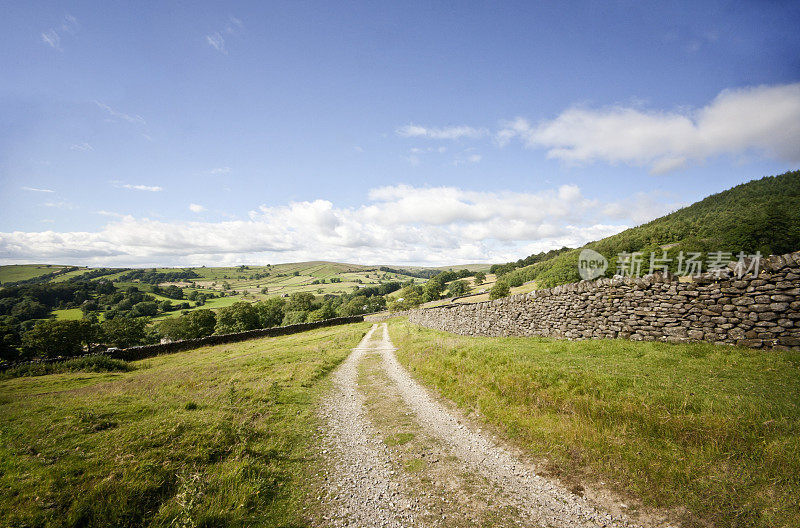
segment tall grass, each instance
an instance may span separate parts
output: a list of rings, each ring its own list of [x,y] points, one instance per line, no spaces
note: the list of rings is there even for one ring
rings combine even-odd
[[[609,340],[573,342],[528,338],[469,338],[426,329],[398,321],[390,323],[391,337],[399,348],[398,357],[417,376],[465,409],[480,411],[482,419],[500,428],[508,438],[535,456],[543,456],[553,462],[555,474],[582,474],[611,481],[642,498],[646,504],[664,507],[686,507],[690,512],[683,517],[684,525],[791,527],[800,526],[800,361],[799,351],[763,351],[705,344],[676,345]]]
[[[368,325],[360,324],[321,329],[295,335],[206,348],[133,362],[136,369],[130,372],[68,373],[0,380],[0,526],[302,526],[308,516],[304,508],[315,463],[311,449],[315,435],[314,405],[326,373],[336,366],[359,341]]]

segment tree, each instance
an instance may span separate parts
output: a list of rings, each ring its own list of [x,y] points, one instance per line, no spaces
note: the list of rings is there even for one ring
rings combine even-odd
[[[478,286],[484,283],[486,279],[486,276],[484,272],[480,271],[475,274],[474,279],[474,283],[477,287]]]
[[[425,301],[429,301],[438,300],[441,296],[441,294],[444,289],[443,284],[439,281],[435,279],[431,279],[425,284],[423,289],[424,293],[424,297]]]
[[[143,318],[117,317],[113,319],[104,321],[101,325],[102,335],[106,343],[120,348],[124,348],[141,344],[145,341],[147,320]]]
[[[158,306],[156,302],[144,301],[145,302],[140,302],[134,305],[131,310],[131,314],[133,317],[150,316],[154,316],[158,314]]]
[[[368,302],[366,297],[362,295],[359,295],[354,297],[347,302],[339,307],[339,313],[343,316],[351,316],[365,313],[367,308]]]
[[[81,321],[47,320],[38,323],[22,336],[22,346],[23,354],[28,357],[38,356],[51,357],[81,355],[85,343],[89,347],[95,339],[97,329],[88,321]]]
[[[497,281],[490,291],[490,299],[497,299],[508,296],[510,293],[510,289],[507,283],[501,281]]]
[[[325,302],[320,308],[309,313],[307,317],[308,322],[322,321],[328,319],[336,317],[336,311],[333,307],[331,302]]]
[[[212,310],[206,309],[198,309],[200,310],[195,310],[184,316],[186,319],[188,326],[187,334],[188,338],[195,338],[204,337],[213,334],[217,319],[216,315]]]
[[[287,311],[282,322],[282,326],[284,326],[306,322],[308,313],[307,311],[299,310],[293,311]]]
[[[255,304],[258,314],[261,327],[266,328],[277,326],[282,323],[284,316],[284,311],[286,303],[285,299],[278,297],[272,297]]]
[[[159,303],[158,307],[161,312],[168,312],[173,310],[174,308],[171,301],[169,300],[165,300],[160,303]]]
[[[312,311],[315,297],[311,292],[296,292],[291,295],[288,303],[286,307],[286,311]]]
[[[215,334],[223,334],[239,332],[256,329],[260,327],[259,313],[256,308],[252,304],[241,301],[230,306],[222,308],[218,311],[215,329]]]
[[[469,292],[469,287],[465,281],[461,280],[457,280],[450,283],[448,290],[448,295],[453,297],[463,295]]]
[[[14,361],[19,359],[19,352],[18,348],[21,343],[21,340],[19,334],[14,325],[8,322],[0,323],[0,361]]]

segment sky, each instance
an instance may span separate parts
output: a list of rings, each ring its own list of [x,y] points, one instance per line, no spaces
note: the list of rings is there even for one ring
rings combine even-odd
[[[673,2],[626,1],[552,2],[2,2],[0,39],[0,264],[38,262],[97,266],[212,266],[324,260],[366,264],[445,265],[504,262],[565,245],[575,247],[642,223],[743,182],[800,168],[800,3],[795,1]]]

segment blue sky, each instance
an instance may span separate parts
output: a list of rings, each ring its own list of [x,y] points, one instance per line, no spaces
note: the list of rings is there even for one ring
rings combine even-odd
[[[224,2],[216,3],[19,2],[3,4],[0,97],[0,261],[116,265],[185,265],[254,264],[320,259],[365,263],[436,264],[506,261],[562,245],[576,246],[653,218],[741,182],[799,168],[800,145],[800,5],[796,2],[350,2]]]

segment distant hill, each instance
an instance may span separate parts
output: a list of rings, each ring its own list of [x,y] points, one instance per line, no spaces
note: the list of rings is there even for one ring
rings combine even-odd
[[[719,251],[754,253],[758,251],[763,255],[788,253],[800,249],[800,171],[792,171],[781,175],[766,177],[743,184],[713,195],[663,217],[584,246],[600,253],[611,260],[606,276],[612,276],[616,269],[616,255],[623,252],[641,251],[649,258],[650,251],[668,250],[668,257],[675,259],[679,252],[702,252],[704,261],[708,252]],[[578,256],[583,247],[558,254],[532,265],[512,270],[501,270],[502,280],[513,287],[533,279],[539,287],[549,287],[581,280],[578,273]],[[676,272],[677,261],[673,260],[671,267]]]

